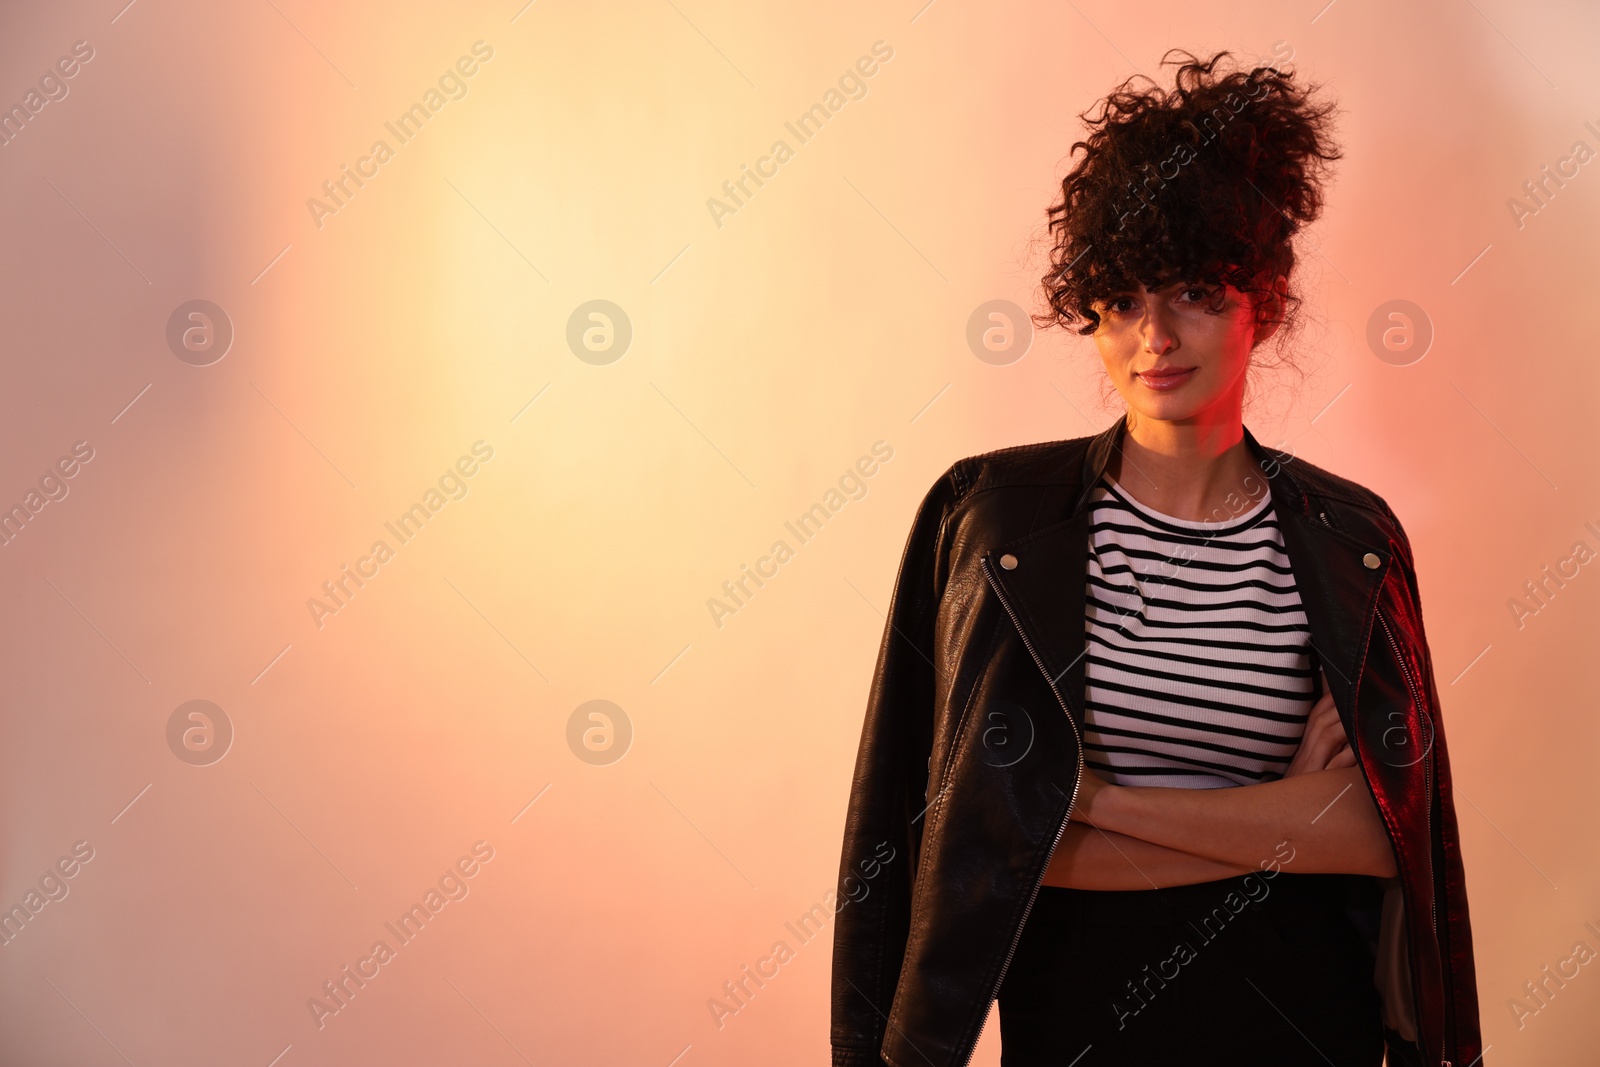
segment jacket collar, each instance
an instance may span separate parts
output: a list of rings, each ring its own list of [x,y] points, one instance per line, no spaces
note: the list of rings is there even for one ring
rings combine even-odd
[[[1304,517],[1309,515],[1308,501],[1304,489],[1285,465],[1291,460],[1287,454],[1262,446],[1246,425],[1242,427],[1244,440],[1251,453],[1270,478],[1280,478],[1275,484],[1275,506],[1281,511],[1290,510]],[[1094,487],[1099,481],[1114,453],[1120,453],[1127,425],[1127,415],[1125,412],[1115,423],[1091,439],[1082,459],[1080,490],[1068,513],[1069,517],[1077,514],[1087,502]]]
[[[1072,505],[1062,518],[1030,530],[992,529],[984,567],[1034,659],[1074,718],[1082,724],[1086,673],[1085,599],[1090,509],[1084,506],[1114,452],[1120,450],[1127,415],[1091,439],[1082,460],[1082,481]],[[1246,427],[1243,438],[1266,472],[1285,548],[1308,621],[1309,638],[1317,662],[1326,676],[1348,733],[1354,734],[1354,699],[1381,586],[1393,553],[1389,545],[1370,546],[1331,526],[1323,517],[1323,504],[1313,517],[1305,486],[1289,472],[1292,456],[1262,446]]]

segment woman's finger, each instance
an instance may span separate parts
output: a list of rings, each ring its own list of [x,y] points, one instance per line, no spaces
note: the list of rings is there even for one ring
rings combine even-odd
[[[1309,710],[1300,743],[1283,777],[1325,769],[1347,740],[1324,675],[1322,679],[1322,694]]]
[[[1303,772],[1308,771],[1354,766],[1355,760],[1348,737],[1335,705],[1329,699],[1324,703],[1319,701],[1319,708],[1312,723],[1308,723],[1308,736],[1303,746],[1308,750]]]
[[[1290,767],[1285,773],[1285,777],[1321,770],[1328,767],[1330,761],[1347,742],[1336,709],[1331,700],[1325,697],[1317,703],[1308,717],[1301,741]]]
[[[1328,762],[1326,769],[1336,769],[1355,766],[1356,762],[1353,750],[1347,745],[1338,751],[1336,755]]]
[[[1302,743],[1313,747],[1322,744],[1332,733],[1337,723],[1337,713],[1330,703],[1327,707],[1318,705],[1308,717]]]

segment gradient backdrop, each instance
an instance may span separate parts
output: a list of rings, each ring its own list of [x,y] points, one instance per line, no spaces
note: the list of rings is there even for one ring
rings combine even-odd
[[[647,1067],[826,1062],[831,925],[806,942],[788,928],[834,889],[850,773],[891,584],[917,500],[954,458],[1007,445],[1095,433],[1118,417],[1089,341],[988,314],[993,300],[1036,311],[1045,216],[1087,106],[1175,46],[1286,62],[1340,99],[1343,160],[1302,259],[1307,318],[1296,374],[1263,375],[1245,419],[1257,436],[1365,484],[1389,499],[1410,531],[1450,731],[1490,1064],[1591,1063],[1600,983],[1588,965],[1539,1002],[1524,987],[1600,940],[1595,660],[1600,538],[1593,285],[1600,196],[1596,12],[1578,3],[1016,5],[632,3],[317,4],[302,0],[75,2],[9,7],[0,39],[0,103],[19,106],[0,146],[4,375],[0,398],[0,505],[24,512],[0,552],[5,625],[0,676],[0,906],[27,911],[0,949],[0,1061],[7,1065],[582,1063]],[[737,1012],[708,1004],[783,940],[793,955]],[[431,920],[405,943],[389,929],[433,889]],[[324,992],[349,966],[373,975],[341,1005]],[[817,503],[830,518],[803,543],[785,527]],[[768,575],[736,604],[723,587],[759,565]],[[786,127],[819,103],[829,119],[803,139]],[[974,1062],[999,1062],[993,1019]]]

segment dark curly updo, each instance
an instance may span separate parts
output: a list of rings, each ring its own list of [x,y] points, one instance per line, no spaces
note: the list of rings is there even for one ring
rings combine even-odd
[[[1179,281],[1219,285],[1213,309],[1221,308],[1223,282],[1257,298],[1259,321],[1291,322],[1301,300],[1291,286],[1284,291],[1283,317],[1272,321],[1258,303],[1270,294],[1275,276],[1293,277],[1295,233],[1318,217],[1323,205],[1321,180],[1328,163],[1340,157],[1328,134],[1334,106],[1311,101],[1317,86],[1298,87],[1290,74],[1268,65],[1227,73],[1215,72],[1226,50],[1207,61],[1175,48],[1161,62],[1176,65],[1175,54],[1188,59],[1176,71],[1174,88],[1168,92],[1142,76],[1127,79],[1101,102],[1100,115],[1079,114],[1092,133],[1072,145],[1069,156],[1082,149],[1085,155],[1062,181],[1062,200],[1048,208],[1052,270],[1041,279],[1051,312],[1034,318],[1040,329],[1057,324],[1087,336],[1100,324],[1093,305],[1116,292]],[[1141,79],[1151,86],[1139,92],[1130,88]]]

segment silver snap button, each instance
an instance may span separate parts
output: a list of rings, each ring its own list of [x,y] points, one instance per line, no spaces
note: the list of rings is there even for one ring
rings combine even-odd
[[[1381,564],[1381,560],[1379,556],[1370,552],[1364,555],[1362,561],[1368,569],[1377,569]]]
[[[1002,568],[1008,570],[1012,570],[1016,568],[1018,564],[1017,557],[1009,552],[1001,556],[999,561]]]

